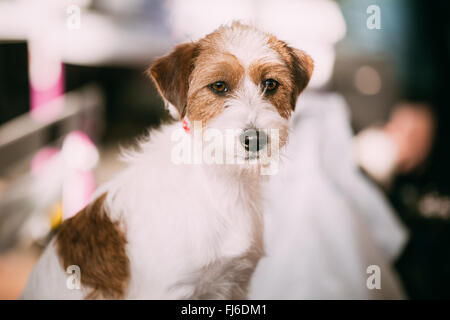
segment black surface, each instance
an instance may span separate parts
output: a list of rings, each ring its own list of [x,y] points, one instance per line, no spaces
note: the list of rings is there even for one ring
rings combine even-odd
[[[16,117],[29,111],[29,93],[28,60],[27,42],[0,42],[0,125]]]

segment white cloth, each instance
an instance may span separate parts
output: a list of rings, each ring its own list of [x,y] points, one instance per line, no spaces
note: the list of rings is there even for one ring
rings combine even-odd
[[[265,243],[266,255],[259,263],[251,282],[249,299],[363,299],[404,298],[401,286],[391,265],[392,260],[398,255],[407,239],[407,233],[378,189],[360,173],[352,155],[352,135],[346,103],[339,94],[305,93],[299,99],[293,121],[293,129],[287,149],[286,158],[278,173],[272,177],[265,190]],[[371,274],[366,272],[370,265],[380,266],[381,289],[368,289],[366,282]]]

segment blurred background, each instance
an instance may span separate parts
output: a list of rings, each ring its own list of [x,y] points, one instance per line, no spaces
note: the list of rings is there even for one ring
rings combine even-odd
[[[393,207],[394,214],[409,232],[409,238],[392,262],[407,297],[413,299],[450,298],[450,198],[449,117],[447,88],[450,54],[450,3],[446,0],[285,0],[281,1],[251,0],[242,1],[178,0],[0,0],[0,299],[15,299],[20,295],[30,271],[48,241],[62,220],[73,215],[84,206],[95,188],[124,166],[117,160],[119,147],[133,144],[133,138],[171,119],[155,89],[144,72],[154,59],[167,53],[176,43],[198,39],[220,25],[236,19],[251,23],[308,52],[314,58],[316,67],[308,91],[320,96],[332,92],[342,97],[349,114],[349,124],[352,130],[353,160]]]

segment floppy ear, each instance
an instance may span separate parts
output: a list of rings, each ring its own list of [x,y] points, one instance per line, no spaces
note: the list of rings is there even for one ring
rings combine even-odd
[[[296,95],[298,96],[307,86],[311,77],[314,67],[314,63],[311,57],[301,50],[295,48],[291,48],[291,55],[293,59],[294,78],[297,89]]]
[[[187,94],[189,86],[189,79],[193,66],[194,59],[196,55],[196,51],[197,45],[194,43],[187,43],[176,46],[175,48],[170,54],[156,60],[148,70],[147,73],[153,80],[161,96],[172,105],[176,108],[181,119],[184,115],[187,99]]]

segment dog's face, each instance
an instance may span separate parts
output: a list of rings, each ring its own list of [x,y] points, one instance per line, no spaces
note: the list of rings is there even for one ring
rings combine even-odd
[[[268,148],[274,138],[271,132],[278,131],[277,143],[280,147],[284,145],[287,139],[290,116],[295,107],[298,96],[308,84],[313,68],[312,59],[302,51],[290,47],[273,36],[239,23],[234,23],[230,26],[222,27],[197,42],[179,45],[168,55],[157,60],[152,66],[149,71],[160,93],[169,104],[169,108],[174,108],[180,117],[189,119],[191,123],[201,121],[203,128],[212,128],[220,130],[235,129],[234,137],[236,142],[235,156],[239,158],[258,158],[260,153]]]

